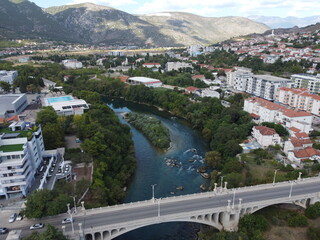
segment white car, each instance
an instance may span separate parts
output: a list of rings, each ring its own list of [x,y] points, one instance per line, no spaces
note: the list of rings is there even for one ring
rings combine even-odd
[[[13,213],[9,218],[9,223],[13,223],[16,219],[17,218],[17,214],[15,213]]]
[[[43,225],[45,224],[39,223],[35,224],[34,223],[31,227],[30,225],[30,230],[41,229],[45,226]]]
[[[70,216],[69,218],[67,218],[63,220],[62,219],[62,224],[65,224],[73,222],[73,220]]]

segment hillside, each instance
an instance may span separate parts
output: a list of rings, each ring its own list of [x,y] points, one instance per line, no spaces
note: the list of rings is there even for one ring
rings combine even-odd
[[[262,33],[269,29],[266,25],[255,22],[246,18],[236,17],[210,18],[187,13],[175,12],[144,15],[137,16],[112,8],[89,3],[51,7],[46,9],[42,9],[33,3],[26,0],[1,0],[0,11],[0,39],[7,38],[39,38],[56,40],[75,41],[82,43],[94,44],[119,45],[131,45],[142,46],[146,45],[155,46],[184,46],[194,44],[210,44],[225,40],[236,36],[254,33]]]

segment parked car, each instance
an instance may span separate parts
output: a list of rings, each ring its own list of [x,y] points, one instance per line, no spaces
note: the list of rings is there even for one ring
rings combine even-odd
[[[24,217],[20,214],[18,214],[16,219],[17,221],[21,221],[23,218]]]
[[[67,218],[63,220],[62,219],[62,224],[65,224],[73,222],[73,221],[72,217],[68,217],[70,218]]]
[[[8,228],[0,228],[0,234],[4,234],[8,233]]]
[[[35,224],[34,224],[30,226],[30,230],[41,229],[45,226],[45,224],[39,223]]]
[[[13,223],[16,219],[17,217],[17,213],[14,213],[10,215],[9,219],[9,223]]]

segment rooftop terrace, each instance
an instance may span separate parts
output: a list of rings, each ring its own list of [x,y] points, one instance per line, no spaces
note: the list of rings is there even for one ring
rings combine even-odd
[[[23,149],[23,145],[25,144],[15,144],[13,145],[4,145],[0,146],[0,153],[1,151],[4,152],[9,152],[22,151]]]

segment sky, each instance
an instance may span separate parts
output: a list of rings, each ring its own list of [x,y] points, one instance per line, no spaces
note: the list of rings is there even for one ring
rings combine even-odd
[[[320,7],[319,0],[54,0],[28,0],[35,3],[39,6],[45,8],[52,6],[57,6],[69,4],[74,4],[88,2],[115,8],[132,14],[145,14],[169,11],[174,11],[187,12],[203,16],[211,17],[234,16],[241,16],[245,17],[253,15],[273,16],[284,17],[292,16],[297,17],[306,17],[320,14]]]

